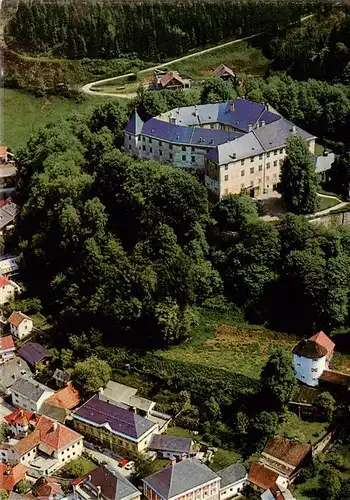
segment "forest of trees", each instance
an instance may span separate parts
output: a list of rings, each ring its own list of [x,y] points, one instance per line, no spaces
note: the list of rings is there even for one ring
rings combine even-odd
[[[133,159],[120,152],[121,134],[127,120],[125,108],[116,103],[107,103],[84,115],[47,127],[31,139],[26,147],[18,153],[19,169],[19,187],[15,200],[22,207],[13,244],[18,245],[22,277],[32,296],[40,298],[45,311],[51,315],[65,335],[100,333],[108,345],[166,346],[181,341],[190,335],[197,320],[195,306],[228,300],[243,310],[251,320],[269,323],[278,329],[309,333],[314,326],[327,330],[349,324],[350,250],[350,231],[344,228],[326,229],[309,224],[303,216],[287,215],[273,225],[259,219],[254,201],[234,195],[211,207],[204,187],[189,173],[153,162]],[[224,231],[235,231],[229,241]]]
[[[328,9],[331,2],[314,0],[305,1],[301,0],[268,1],[248,0],[223,0],[219,3],[213,0],[184,0],[174,3],[161,0],[144,0],[140,2],[121,1],[117,4],[112,0],[86,1],[84,7],[81,2],[53,0],[48,3],[42,0],[20,1],[17,12],[7,26],[6,33],[6,40],[9,46],[31,52],[41,52],[73,58],[116,58],[126,54],[135,54],[147,60],[158,60],[185,54],[192,48],[217,43],[225,39],[270,30],[275,34],[291,22],[298,21],[303,14],[317,10]]]
[[[273,60],[274,68],[280,70],[286,70],[293,78],[302,79],[312,78],[350,85],[350,11],[348,6],[344,3],[338,10],[324,17],[320,16],[314,16],[300,26],[289,30],[272,40],[269,45],[269,56]]]

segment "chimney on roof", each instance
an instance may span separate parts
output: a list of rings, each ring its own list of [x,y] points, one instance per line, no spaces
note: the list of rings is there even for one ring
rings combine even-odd
[[[254,125],[250,124],[248,126],[248,132],[251,132],[253,130],[253,126]]]
[[[88,474],[87,478],[90,483],[92,478],[91,474]]]
[[[230,112],[234,112],[235,110],[235,105],[234,100],[232,103],[231,101],[229,106]]]
[[[296,125],[293,125],[292,128],[292,133],[295,134],[296,132]]]
[[[98,500],[101,496],[101,493],[102,489],[100,485],[97,485],[97,494]]]
[[[261,127],[265,126],[265,122],[263,119],[261,122]]]
[[[55,431],[57,430],[58,425],[56,421],[54,421],[52,426],[52,430]]]
[[[19,413],[19,416],[22,417],[24,416],[24,412],[22,408]]]
[[[104,392],[104,391],[103,387],[100,387],[98,391],[100,393],[98,394],[103,394]]]

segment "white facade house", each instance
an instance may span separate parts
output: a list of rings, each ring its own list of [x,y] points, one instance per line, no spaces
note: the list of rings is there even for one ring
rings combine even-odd
[[[241,495],[243,490],[248,484],[248,475],[247,471],[243,465],[239,464],[234,464],[218,472],[218,473],[221,478],[220,489],[220,500],[230,500],[230,499]]]
[[[17,257],[12,255],[4,255],[0,257],[0,274],[3,275],[13,275],[18,274],[18,266]]]
[[[32,412],[39,413],[42,405],[44,401],[54,394],[54,391],[48,387],[32,379],[19,378],[11,387],[12,401],[13,405],[24,409]]]
[[[6,335],[8,336],[0,337],[0,364],[2,364],[11,359],[14,358],[16,350],[13,339],[11,335]]]
[[[20,292],[20,288],[16,283],[4,276],[0,276],[0,306],[2,306],[14,299],[16,294]]]
[[[314,387],[318,385],[319,379],[324,371],[328,369],[330,361],[332,357],[335,344],[322,332],[320,332],[306,340],[301,340],[293,350],[293,364],[296,374],[296,378],[307,385]]]
[[[10,327],[11,334],[18,339],[21,339],[27,336],[32,332],[33,328],[33,321],[30,317],[19,311],[13,311],[8,319],[8,323]]]

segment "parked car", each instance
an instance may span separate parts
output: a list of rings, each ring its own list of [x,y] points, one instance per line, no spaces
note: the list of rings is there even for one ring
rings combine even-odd
[[[129,460],[125,458],[122,458],[119,462],[119,466],[121,467],[125,467],[128,464]]]
[[[125,469],[128,470],[132,470],[135,464],[135,462],[134,461],[130,461],[125,465]]]

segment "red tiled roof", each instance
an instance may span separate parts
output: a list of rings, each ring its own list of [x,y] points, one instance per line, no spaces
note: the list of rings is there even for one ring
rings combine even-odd
[[[0,463],[0,485],[1,489],[8,491],[12,491],[15,485],[19,483],[21,480],[25,479],[26,475],[27,467],[22,464],[18,464],[12,467],[8,466],[4,464]]]
[[[45,416],[41,416],[34,431],[29,434],[29,435],[18,442],[14,447],[14,448],[21,456],[40,444],[43,444],[44,446],[56,451],[66,448],[69,444],[74,442],[81,437],[81,435],[65,426],[57,422],[54,422]]]
[[[339,385],[349,386],[350,388],[350,374],[348,374],[331,370],[324,370],[320,378],[322,381]]]
[[[15,345],[13,339],[11,335],[8,335],[4,337],[0,337],[0,351],[15,349]]]
[[[35,484],[33,488],[33,493],[35,497],[46,498],[52,497],[57,494],[63,494],[61,487],[57,481],[52,478],[48,477],[43,477],[38,479]]]
[[[46,403],[66,409],[71,409],[77,406],[80,402],[79,392],[70,384],[64,388],[58,391],[49,398],[47,399]]]
[[[9,280],[8,278],[4,276],[0,276],[0,287],[5,286],[9,284]]]
[[[169,71],[169,72],[164,75],[160,81],[160,85],[163,87],[167,85],[172,79],[176,79],[178,81],[182,84],[183,84],[183,81],[179,74],[176,72]]]
[[[285,438],[281,436],[277,436],[271,440],[269,444],[264,448],[263,453],[270,456],[282,461],[294,467],[298,466],[301,461],[305,456],[311,449],[310,445],[303,444],[293,440]]]
[[[249,471],[248,477],[248,481],[259,488],[263,489],[264,491],[268,489],[274,490],[276,487],[276,482],[278,477],[277,473],[267,468],[260,464],[252,464]]]
[[[315,341],[317,344],[327,349],[327,358],[329,358],[332,354],[334,350],[335,345],[333,341],[322,331],[321,331],[316,334],[312,336],[309,340]]]
[[[40,417],[26,410],[21,409],[17,409],[17,410],[6,416],[4,418],[8,424],[9,425],[27,425],[30,423],[36,424]]]

